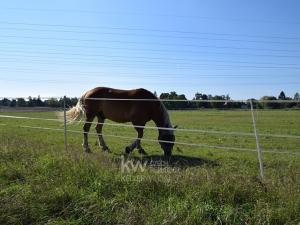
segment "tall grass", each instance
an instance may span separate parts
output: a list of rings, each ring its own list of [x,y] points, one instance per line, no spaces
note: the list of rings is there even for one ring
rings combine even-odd
[[[92,145],[93,154],[84,154],[80,146],[81,136],[70,134],[68,152],[64,152],[63,139],[62,133],[24,129],[18,129],[14,127],[0,127],[0,189],[0,224],[300,224],[300,158],[286,155],[270,155],[264,154],[264,165],[266,172],[266,180],[262,183],[258,177],[258,167],[255,153],[215,151],[208,149],[191,148],[176,146],[174,152],[175,157],[169,167],[155,168],[148,165],[145,171],[128,172],[122,173],[120,167],[120,157],[126,144],[117,139],[107,139],[114,153],[108,154],[103,153]],[[136,152],[128,158],[135,162],[149,160],[158,160],[162,152],[156,143],[144,143],[146,149],[153,158],[141,158]],[[187,120],[179,113],[172,117],[179,121]],[[219,142],[219,138],[207,136],[208,141]],[[235,143],[232,139],[225,140],[225,144]],[[10,125],[18,122],[10,120]],[[92,138],[89,142],[93,143],[96,139]],[[296,143],[291,142],[291,147]],[[269,124],[270,128],[275,125]]]

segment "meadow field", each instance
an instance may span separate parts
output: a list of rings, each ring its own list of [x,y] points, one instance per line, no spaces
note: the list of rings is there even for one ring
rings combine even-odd
[[[0,117],[0,224],[155,224],[300,224],[300,110],[260,110],[256,112],[257,124],[263,156],[265,179],[260,181],[255,139],[254,135],[239,135],[254,132],[250,110],[192,110],[190,111],[170,111],[171,121],[182,129],[194,129],[199,131],[188,132],[180,130],[176,131],[176,141],[199,144],[200,146],[174,145],[172,161],[167,165],[160,160],[163,152],[157,142],[142,141],[143,146],[149,156],[142,156],[136,151],[124,159],[123,155],[125,147],[133,141],[122,137],[136,137],[136,131],[131,127],[105,125],[103,133],[112,153],[104,153],[96,144],[96,136],[92,134],[89,141],[93,153],[87,154],[82,152],[82,123],[68,124],[68,148],[66,152],[64,145],[63,122]],[[29,112],[14,111],[0,113],[4,115],[39,118],[57,118],[55,112]],[[121,171],[122,160],[129,160],[134,165],[140,162],[146,167],[135,171]],[[144,138],[156,140],[158,135],[156,129],[146,129]],[[46,130],[30,128],[24,126],[53,128],[59,130]],[[90,132],[95,133],[94,124]],[[273,133],[279,136],[268,136]],[[287,134],[290,137],[279,137]],[[152,122],[147,126],[155,126]]]

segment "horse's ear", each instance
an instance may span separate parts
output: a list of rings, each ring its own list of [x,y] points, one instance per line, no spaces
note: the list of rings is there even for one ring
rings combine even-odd
[[[172,128],[176,129],[178,126],[179,125],[176,125]]]

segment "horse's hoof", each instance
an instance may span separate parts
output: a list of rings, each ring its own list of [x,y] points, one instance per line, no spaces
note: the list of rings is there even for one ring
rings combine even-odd
[[[104,147],[102,147],[103,152],[105,152],[110,153],[111,152],[109,148],[106,146]]]
[[[86,153],[91,153],[92,151],[91,152],[90,148],[85,148],[84,151]]]
[[[139,151],[138,152],[143,155],[148,155],[146,151],[142,148],[141,148],[137,150]]]
[[[171,156],[169,155],[164,155],[163,159],[164,159],[165,162],[170,163],[171,163]]]
[[[127,146],[125,149],[125,153],[128,154],[130,154],[131,150],[130,147]]]

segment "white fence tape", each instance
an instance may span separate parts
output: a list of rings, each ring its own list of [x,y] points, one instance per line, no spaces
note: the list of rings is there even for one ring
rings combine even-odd
[[[173,143],[179,145],[183,145],[193,147],[197,147],[213,149],[229,150],[240,151],[244,151],[255,152],[258,150],[254,149],[244,148],[234,147],[222,146],[218,146],[203,144],[193,143],[179,142],[175,142],[160,140],[156,140],[152,139],[142,138],[141,140],[149,142],[157,142],[159,141],[167,143]],[[35,129],[46,130],[55,131],[59,131],[64,132],[64,128],[54,128],[44,127],[34,126],[16,125],[0,124],[0,126],[5,126],[22,128]],[[299,156],[300,156],[300,152],[295,152],[276,150],[264,150],[261,152],[265,153],[284,154]],[[137,138],[135,137],[122,136],[118,135],[102,134],[104,137],[121,138],[119,139],[130,140],[134,140]],[[85,132],[81,131],[71,130],[68,129],[67,132],[70,133],[84,134]],[[89,132],[89,134],[94,135],[98,135],[97,133]]]

